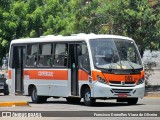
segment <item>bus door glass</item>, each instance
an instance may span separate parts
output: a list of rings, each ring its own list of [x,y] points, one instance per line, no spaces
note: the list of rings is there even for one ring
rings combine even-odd
[[[78,69],[79,67],[78,72],[78,79],[79,81],[88,82],[89,79],[90,80],[89,77],[91,74],[90,65],[90,61],[88,52],[87,45],[83,43],[82,45],[81,43],[80,49],[81,47],[81,52],[78,57]],[[92,81],[89,81],[89,83],[90,82]]]
[[[87,47],[87,45],[83,43],[79,43],[81,44],[70,44],[70,59],[71,75],[71,95],[77,95],[75,96],[79,95],[78,90],[79,90],[78,85],[79,87],[79,81],[88,81],[88,73],[90,73],[90,65],[88,52]]]
[[[69,63],[70,61],[70,66],[69,66],[71,70],[71,95],[75,95],[74,96],[78,95],[78,57],[77,50],[78,44],[69,44],[69,51],[70,55],[69,59],[70,57]]]
[[[15,93],[18,94],[23,94],[24,90],[23,75],[24,64],[25,60],[26,48],[25,46],[14,46],[13,51],[13,64],[15,65],[13,65],[15,69]]]

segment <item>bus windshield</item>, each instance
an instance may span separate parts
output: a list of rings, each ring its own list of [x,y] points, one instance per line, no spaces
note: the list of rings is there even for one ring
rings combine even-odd
[[[141,69],[142,67],[142,63],[140,57],[139,53],[138,55],[138,50],[136,47],[134,42],[130,40],[119,39],[105,38],[100,38],[98,39],[91,39],[90,42],[91,49],[93,58],[94,64],[97,68],[108,69],[130,69],[134,70],[137,69]]]

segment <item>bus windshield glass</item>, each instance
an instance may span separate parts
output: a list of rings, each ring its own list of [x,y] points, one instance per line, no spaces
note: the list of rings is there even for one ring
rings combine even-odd
[[[138,54],[138,50],[136,47],[135,43],[131,40],[118,39],[106,38],[101,38],[97,39],[91,39],[90,42],[91,49],[93,58],[94,64],[97,68],[108,69],[130,69],[134,70],[136,69],[140,69],[142,68],[142,64],[139,53]]]

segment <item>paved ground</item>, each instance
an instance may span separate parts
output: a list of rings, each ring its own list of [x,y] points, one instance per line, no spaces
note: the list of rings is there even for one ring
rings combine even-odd
[[[114,100],[98,100],[94,107],[90,107],[84,106],[83,101],[80,104],[76,105],[72,104],[68,104],[65,99],[61,98],[62,99],[55,99],[51,98],[44,104],[36,104],[32,103],[30,97],[22,96],[17,96],[11,95],[7,96],[3,96],[3,94],[0,94],[0,102],[7,101],[28,101],[30,104],[30,106],[21,107],[23,106],[16,107],[18,106],[8,107],[0,107],[0,111],[123,111],[121,112],[126,111],[160,111],[160,97],[145,97],[144,99],[140,99],[137,105],[128,106],[127,104],[123,103],[118,103]],[[94,117],[80,118],[76,117],[78,118],[74,118],[74,120],[80,120],[84,119],[91,120],[97,119],[95,120],[107,119],[102,117],[99,119],[98,117]],[[108,117],[108,119],[112,120],[116,119],[121,120],[128,120],[128,119],[132,120],[135,118],[117,117]],[[58,117],[51,118],[51,117],[49,118],[45,118],[45,119],[49,120],[54,119],[59,120],[59,119],[63,120],[65,118],[66,120],[70,120],[70,118],[68,117]],[[155,117],[153,118],[149,117],[138,118],[136,117],[137,120],[145,119],[146,120],[151,120],[149,119],[156,120],[160,119],[160,118]],[[5,120],[6,118],[0,118],[1,120]],[[7,117],[7,120],[12,119]],[[42,120],[43,118],[39,118],[37,119]],[[23,119],[25,120],[29,119],[27,118]],[[29,118],[31,119],[35,119],[37,118]],[[21,118],[16,118],[16,119],[20,119]],[[15,117],[14,119],[15,120]]]
[[[142,99],[139,99],[138,104],[136,105],[129,106],[125,103],[117,103],[116,100],[97,100],[97,102],[94,106],[90,107],[84,106],[83,102],[81,99],[81,103],[77,105],[73,104],[68,104],[64,98],[57,99],[49,98],[46,103],[42,104],[36,104],[32,103],[30,97],[22,96],[17,96],[11,95],[7,96],[3,96],[3,94],[0,94],[0,102],[7,101],[28,101],[30,106],[21,107],[15,106],[17,107],[2,107],[1,106],[0,111],[6,110],[21,111],[138,111],[160,111],[160,97],[146,97]]]

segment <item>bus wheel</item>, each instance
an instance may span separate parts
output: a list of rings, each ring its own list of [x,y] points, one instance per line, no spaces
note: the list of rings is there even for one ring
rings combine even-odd
[[[66,98],[67,102],[71,104],[76,104],[80,103],[81,99],[82,98],[68,98],[70,97]]]
[[[87,106],[91,106],[95,103],[96,99],[91,97],[91,92],[89,88],[86,88],[84,91],[83,97],[84,101],[84,104]]]
[[[4,91],[4,95],[9,95],[9,91]]]
[[[9,91],[8,86],[7,84],[4,88],[4,95],[9,95]]]
[[[138,100],[138,98],[129,98],[127,99],[128,105],[133,105],[137,104]]]
[[[32,102],[35,103],[45,103],[47,99],[47,97],[43,96],[39,96],[37,95],[37,91],[36,87],[33,87],[31,95]]]

